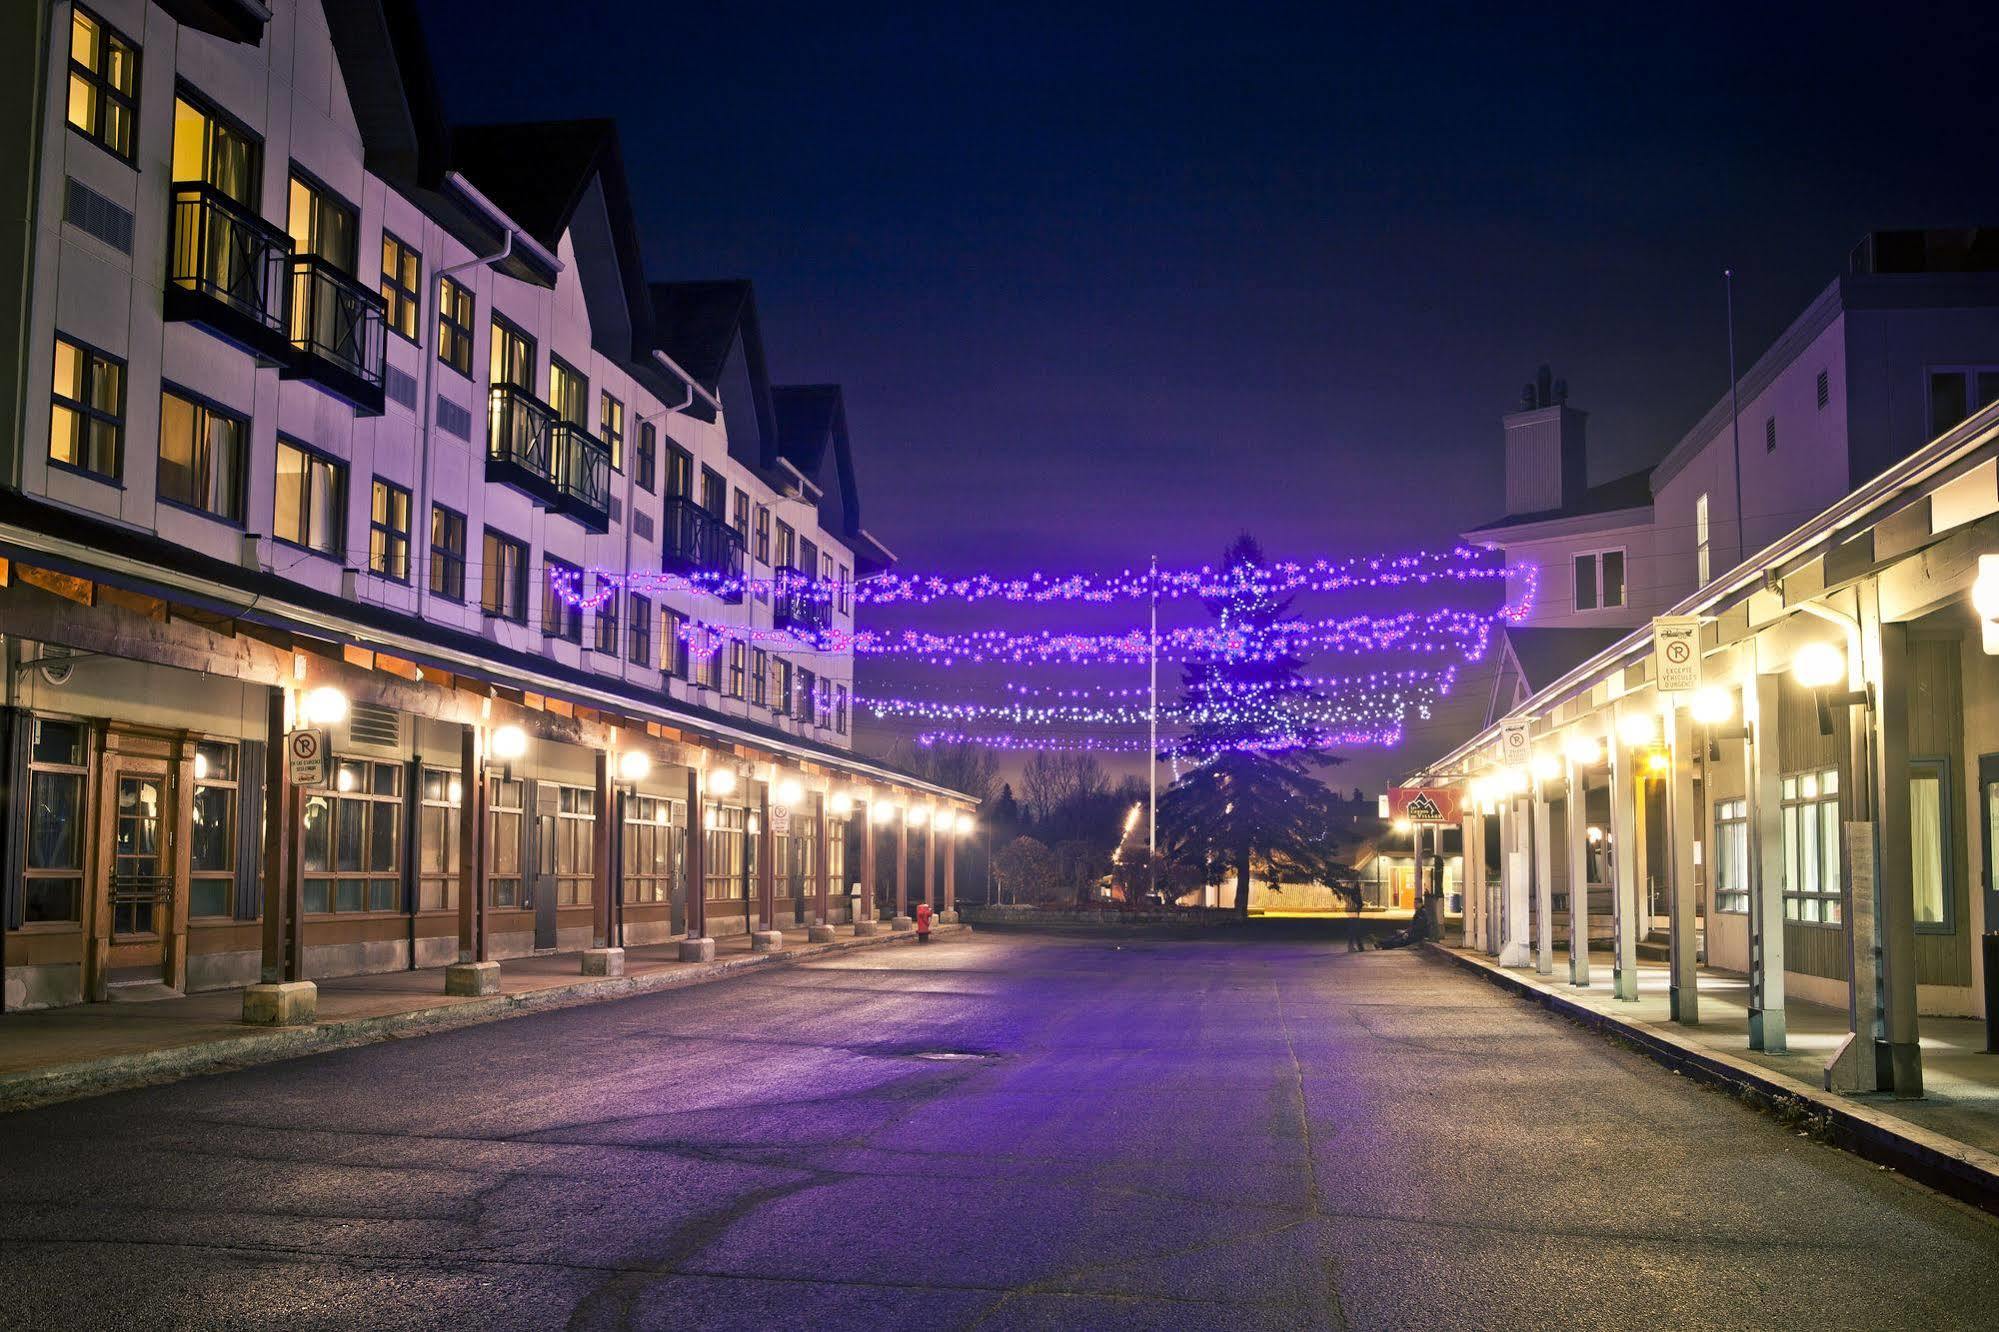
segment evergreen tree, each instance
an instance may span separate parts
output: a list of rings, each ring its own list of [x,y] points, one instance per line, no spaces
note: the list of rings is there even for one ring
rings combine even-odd
[[[1181,863],[1201,867],[1210,883],[1235,878],[1235,910],[1247,915],[1253,862],[1273,880],[1325,862],[1326,812],[1332,796],[1315,771],[1341,761],[1317,744],[1314,726],[1296,720],[1295,705],[1316,697],[1302,677],[1304,661],[1291,653],[1269,651],[1267,630],[1287,615],[1290,600],[1274,596],[1251,572],[1264,564],[1263,551],[1246,533],[1228,547],[1222,566],[1227,591],[1204,602],[1224,630],[1241,631],[1244,646],[1186,666],[1177,712],[1189,725],[1175,751],[1195,764],[1159,798],[1159,814],[1168,853]]]

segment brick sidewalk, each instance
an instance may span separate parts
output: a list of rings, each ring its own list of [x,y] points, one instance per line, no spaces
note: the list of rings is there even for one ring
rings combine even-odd
[[[148,1002],[97,1003],[0,1015],[0,1111],[154,1083],[205,1072],[498,1019],[550,1008],[608,1000],[710,981],[751,969],[782,965],[845,950],[914,943],[915,935],[885,931],[870,938],[846,934],[830,944],[788,943],[779,954],[752,953],[748,935],[719,939],[713,963],[682,963],[675,942],[628,947],[623,977],[581,976],[578,952],[516,958],[501,962],[499,994],[483,996],[446,996],[442,967],[318,980],[317,1022],[302,1028],[247,1027],[241,1021],[242,990],[228,989]],[[937,926],[935,932],[945,937],[968,926]]]

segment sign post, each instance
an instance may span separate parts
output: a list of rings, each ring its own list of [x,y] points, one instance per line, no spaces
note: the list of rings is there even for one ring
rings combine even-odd
[[[1500,747],[1502,762],[1508,766],[1526,766],[1531,758],[1531,740],[1530,729],[1531,723],[1528,719],[1506,720],[1501,723]]]
[[[289,782],[294,786],[319,787],[326,784],[327,735],[325,731],[306,729],[290,732],[285,738]]]
[[[1654,618],[1654,686],[1661,694],[1692,693],[1702,687],[1702,660],[1699,641],[1700,616],[1659,616]]]

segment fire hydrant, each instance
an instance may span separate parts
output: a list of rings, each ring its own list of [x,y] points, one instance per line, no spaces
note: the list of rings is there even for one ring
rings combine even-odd
[[[933,913],[929,903],[920,903],[915,912],[915,927],[919,943],[929,943]]]

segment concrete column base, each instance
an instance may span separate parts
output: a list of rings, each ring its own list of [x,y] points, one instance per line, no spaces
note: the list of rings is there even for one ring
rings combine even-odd
[[[959,914],[954,910],[950,910],[939,913],[936,919],[939,924],[959,924]]]
[[[316,1019],[316,984],[307,981],[259,984],[246,988],[243,993],[242,1020],[245,1024],[282,1026],[295,1025],[311,1025]]]
[[[623,976],[625,969],[625,949],[616,947],[587,949],[582,955],[581,974],[588,976],[603,976],[610,977]]]
[[[752,952],[770,952],[781,951],[783,947],[783,936],[781,930],[755,931],[751,936]]]
[[[891,929],[895,932],[907,932],[914,930],[914,921],[912,917],[898,915],[891,920]]]
[[[500,966],[496,961],[449,964],[445,970],[445,994],[452,996],[474,996],[492,994],[499,992]]]
[[[855,937],[871,937],[877,934],[879,930],[878,922],[871,920],[856,921],[853,925],[853,933]]]
[[[705,937],[684,939],[679,942],[679,960],[683,962],[714,962],[716,954],[716,943],[714,939]]]
[[[808,941],[812,943],[829,943],[835,941],[836,933],[834,927],[830,925],[813,925],[808,928]]]

